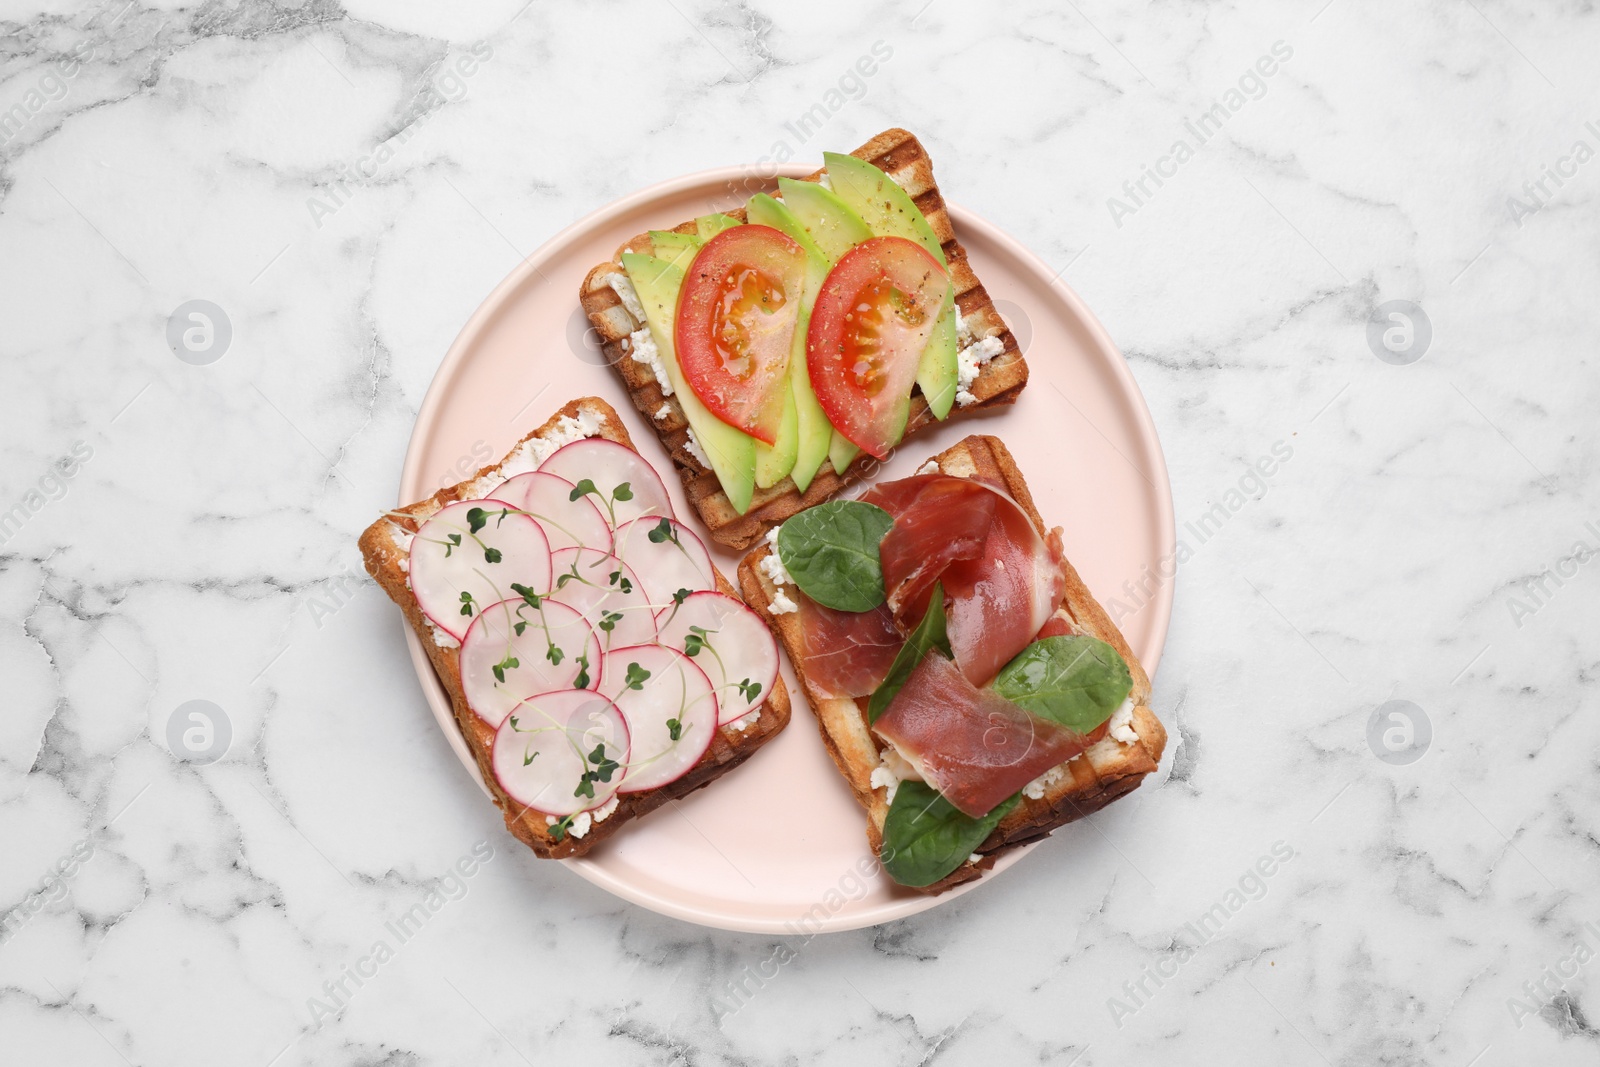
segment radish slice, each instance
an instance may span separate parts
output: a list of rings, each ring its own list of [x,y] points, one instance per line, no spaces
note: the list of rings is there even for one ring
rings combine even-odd
[[[618,527],[613,552],[629,565],[644,586],[651,602],[658,610],[671,604],[673,596],[681,590],[692,592],[714,589],[716,585],[711,558],[702,541],[684,525],[670,518],[650,516],[633,520]]]
[[[460,641],[480,610],[515,594],[511,583],[523,584],[542,594],[552,583],[550,546],[543,530],[534,520],[514,513],[501,515],[507,509],[516,510],[516,505],[497,499],[456,502],[443,508],[424,523],[412,540],[408,568],[410,586],[428,619]]]
[[[535,694],[570,688],[597,688],[602,672],[601,647],[595,632],[576,609],[544,597],[536,610],[521,598],[512,598],[483,609],[466,633],[460,653],[460,670],[465,697],[472,710],[489,725],[498,728],[520,701]]]
[[[542,525],[553,551],[568,547],[584,546],[605,550],[611,547],[611,532],[604,515],[591,496],[581,496],[575,501],[570,498],[574,485],[565,479],[541,470],[518,475],[508,480],[494,491],[497,497],[513,502]]]
[[[565,816],[593,808],[608,801],[623,782],[629,757],[629,734],[627,722],[613,703],[591,690],[575,689],[536,695],[520,703],[498,728],[492,749],[492,770],[497,783],[517,803],[548,815]]]
[[[655,643],[615,649],[606,654],[605,680],[600,690],[621,710],[630,730],[630,759],[627,776],[618,791],[625,793],[660,787],[678,779],[699,761],[711,744],[717,727],[717,703],[711,683],[704,672],[685,656]]]
[[[564,446],[549,456],[540,466],[539,471],[556,475],[578,485],[586,480],[596,488],[591,497],[610,521],[612,528],[643,515],[673,516],[674,512],[666,489],[655,469],[639,454],[626,446],[601,438],[585,438]],[[615,499],[616,489],[627,485],[626,500]]]
[[[577,609],[596,631],[603,649],[654,642],[657,637],[652,604],[632,569],[609,553],[587,548],[568,548],[552,554],[553,587],[549,598]]]
[[[707,674],[716,690],[719,707],[719,724],[729,723],[761,705],[771,691],[778,673],[777,644],[765,622],[739,600],[717,592],[703,591],[689,595],[681,605],[670,606],[658,614],[659,643],[677,651],[683,651]]]

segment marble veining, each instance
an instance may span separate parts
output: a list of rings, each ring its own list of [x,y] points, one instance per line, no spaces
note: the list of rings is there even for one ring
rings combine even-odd
[[[414,2],[112,0],[50,4],[0,5],[0,379],[8,405],[0,429],[0,657],[8,684],[0,744],[0,1061],[73,1064],[818,1063],[1580,1063],[1600,1051],[1600,780],[1596,774],[1600,522],[1597,348],[1600,22],[1587,4],[1324,2],[762,4],[670,0]],[[396,612],[361,573],[354,537],[392,495],[414,415],[441,356],[478,301],[524,256],[576,218],[645,184],[709,166],[818,156],[895,124],[923,137],[953,198],[1027,241],[1092,307],[1125,353],[1163,436],[1179,527],[1175,609],[1155,702],[1172,735],[1164,768],[1132,797],[1067,830],[994,885],[913,919],[847,934],[780,939],[703,930],[625,904],[516,847],[440,741],[406,659]],[[220,359],[202,320],[173,314],[196,299],[222,310],[232,334]],[[169,732],[179,706],[215,709],[174,727],[219,760],[174,759]],[[1132,574],[1119,610],[1148,610]],[[183,362],[168,342],[196,328]]]

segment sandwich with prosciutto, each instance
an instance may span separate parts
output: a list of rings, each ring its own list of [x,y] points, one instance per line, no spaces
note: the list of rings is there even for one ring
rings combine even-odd
[[[738,569],[747,602],[768,621],[794,664],[831,756],[868,813],[868,838],[888,877],[911,889],[933,894],[980,876],[1003,852],[1041,837],[1132,790],[1160,761],[1166,733],[1148,706],[1150,682],[1124,639],[1064,556],[1060,530],[1046,528],[1007,449],[994,437],[971,436],[934,458],[914,476],[873,486],[857,500],[834,500],[800,512],[775,529]]]

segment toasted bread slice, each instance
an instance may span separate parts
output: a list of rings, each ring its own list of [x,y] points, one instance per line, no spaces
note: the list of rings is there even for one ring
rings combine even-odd
[[[604,817],[590,816],[587,829],[580,835],[571,831],[558,842],[550,835],[546,816],[515,803],[502,791],[491,772],[490,757],[495,731],[469,709],[463,693],[456,642],[429,623],[412,592],[406,572],[407,540],[427,518],[453,501],[473,499],[502,480],[499,469],[523,452],[526,441],[554,436],[583,413],[600,424],[598,435],[633,449],[633,443],[618,413],[603,400],[588,396],[568,403],[543,425],[522,438],[499,464],[483,468],[461,483],[443,488],[427,499],[388,513],[366,529],[359,541],[366,569],[407,616],[451,700],[457,723],[477,761],[478,767],[505,819],[508,829],[542,858],[568,858],[582,855],[637,817],[711,783],[748,758],[789,723],[790,703],[785,683],[778,677],[756,720],[741,730],[730,724],[721,727],[705,755],[686,775],[658,789],[616,795],[617,807]],[[721,572],[716,573],[717,589],[730,596],[736,593]]]
[[[687,494],[716,541],[740,551],[751,546],[768,530],[804,508],[822,502],[876,470],[879,462],[864,452],[840,476],[826,461],[803,496],[789,477],[766,490],[756,489],[750,509],[742,516],[732,508],[715,474],[689,449],[689,427],[677,402],[664,394],[650,366],[630,358],[629,335],[645,326],[642,315],[628,308],[612,283],[626,277],[620,262],[623,251],[651,251],[650,235],[641,234],[624,244],[613,261],[594,267],[582,283],[579,300],[600,336],[606,359],[620,376],[636,408],[655,429],[672,458]],[[1027,381],[1028,369],[1014,337],[968,263],[966,251],[956,238],[948,211],[933,176],[931,160],[917,138],[903,129],[889,129],[850,153],[882,169],[911,196],[940,240],[953,281],[962,325],[962,346],[993,337],[1001,340],[1004,349],[984,364],[968,390],[974,401],[951,408],[951,419],[1014,403]],[[920,393],[914,393],[905,438],[937,423]],[[677,225],[677,232],[694,233],[693,220]],[[743,208],[726,212],[743,221]],[[804,180],[818,181],[824,173],[819,170]]]
[[[1066,587],[1059,611],[1077,631],[1107,642],[1124,658],[1132,677],[1130,722],[1131,740],[1120,741],[1109,734],[1081,754],[1029,785],[1019,804],[976,851],[981,860],[964,863],[944,879],[917,891],[935,894],[980,876],[1000,855],[1093,812],[1138,786],[1144,777],[1157,768],[1166,740],[1165,730],[1148,705],[1151,683],[1126,641],[1068,561],[1064,563]],[[764,544],[742,560],[737,574],[746,599],[771,625],[795,667],[829,753],[868,814],[868,837],[875,856],[881,847],[883,826],[889,807],[886,787],[874,787],[871,780],[885,746],[869,731],[865,699],[828,698],[806,678],[800,617],[798,613],[773,614],[772,605],[778,589],[758,565],[773,548]],[[1048,533],[1020,471],[1003,443],[994,437],[971,435],[933,458],[943,472],[956,477],[974,477],[1005,486],[1010,495],[1023,507],[1042,536]]]

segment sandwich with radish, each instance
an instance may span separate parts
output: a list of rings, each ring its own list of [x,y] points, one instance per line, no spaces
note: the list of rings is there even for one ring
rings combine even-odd
[[[662,478],[636,450],[615,409],[593,397],[573,401],[520,441],[502,461],[419,502],[387,513],[365,530],[359,542],[367,570],[404,612],[450,697],[456,721],[511,832],[546,859],[579,856],[635,818],[713,781],[745,760],[788,723],[789,703],[771,630],[736,595],[695,533],[678,520]]]
[[[772,526],[863,478],[905,438],[945,420],[1013,403],[1027,381],[1027,367],[1012,335],[967,261],[922,145],[905,130],[890,129],[849,154],[824,154],[825,167],[804,179],[784,179],[735,208],[639,235],[585,277],[579,296],[609,361],[674,460],[688,496],[715,541],[738,550],[750,547]]]

